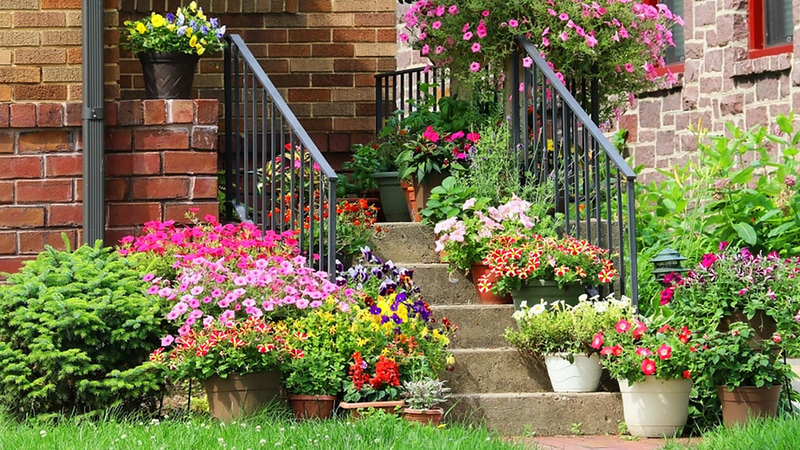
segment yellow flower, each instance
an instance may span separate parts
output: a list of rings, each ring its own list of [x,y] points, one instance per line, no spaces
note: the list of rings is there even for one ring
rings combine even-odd
[[[455,359],[453,355],[452,354],[448,354],[446,361],[447,365],[451,365],[455,364]]]
[[[136,31],[138,31],[140,34],[144,34],[147,30],[147,29],[143,23],[139,22],[138,24],[137,22]]]
[[[551,151],[554,149],[554,145],[553,140],[549,139],[547,141],[547,150]]]
[[[205,38],[201,38],[200,41],[201,44],[203,45],[207,45],[207,42]]]
[[[202,55],[205,51],[206,50],[205,47],[199,46],[197,46],[197,52],[198,56]]]
[[[196,36],[192,36],[189,43],[190,47],[195,47],[197,44],[197,36],[195,35]]]
[[[171,24],[167,25],[167,27],[169,30],[170,31],[174,31],[176,27],[174,24]]]
[[[369,343],[369,338],[357,338],[357,344],[360,348],[361,347]]]
[[[205,20],[205,18],[204,14],[202,10],[202,8],[200,8],[197,14],[197,17],[202,20]]]
[[[165,18],[159,14],[153,12],[151,16],[151,22],[155,28],[158,28],[163,26],[167,23],[166,22]]]
[[[193,12],[196,11],[197,11],[197,3],[194,1],[192,1],[189,5],[189,7]]]
[[[188,37],[192,37],[193,33],[192,29],[188,27],[187,26],[186,32],[186,36]]]

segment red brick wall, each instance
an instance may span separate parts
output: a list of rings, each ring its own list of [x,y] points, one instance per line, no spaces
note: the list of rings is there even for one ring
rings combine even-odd
[[[646,165],[644,181],[660,176],[652,168],[667,168],[683,164],[691,158],[696,148],[695,137],[687,130],[690,124],[701,124],[716,134],[726,133],[724,122],[731,121],[744,130],[755,125],[773,124],[776,116],[800,109],[800,0],[793,0],[795,28],[793,53],[752,59],[748,55],[749,39],[747,2],[739,0],[712,0],[688,1],[684,3],[685,12],[686,59],[685,71],[678,86],[672,89],[640,94],[634,108],[623,116],[618,125],[631,131],[631,148],[637,165]]]
[[[217,191],[217,130],[218,102],[214,100],[132,100],[106,104],[106,139],[105,182],[107,234],[106,243],[113,244],[122,236],[136,232],[145,221],[172,219],[180,222],[188,208],[200,208],[199,215],[218,214]],[[61,234],[65,232],[72,244],[81,243],[82,211],[82,154],[80,104],[74,103],[0,103],[0,271],[16,271],[22,260],[31,259],[47,244],[63,249]]]
[[[352,144],[371,140],[374,128],[374,74],[396,70],[396,0],[197,0],[208,16],[220,18],[221,23],[227,24],[229,33],[240,34],[321,150],[332,152],[346,152]],[[223,98],[222,60],[220,54],[201,59],[194,83],[198,98]],[[120,82],[122,99],[141,97],[143,89],[140,64],[132,55],[122,52],[120,64]],[[137,19],[153,10],[161,12],[174,10],[181,2],[170,0],[122,0],[119,20]],[[344,155],[331,154],[330,159],[343,159]]]

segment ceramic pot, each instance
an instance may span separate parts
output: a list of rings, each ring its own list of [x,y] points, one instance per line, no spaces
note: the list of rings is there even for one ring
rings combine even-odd
[[[558,353],[545,355],[545,364],[554,392],[595,392],[599,386],[602,370],[599,355],[595,353],[588,357],[582,354],[573,355],[574,363],[569,362],[567,353]]]
[[[340,402],[338,407],[350,411],[350,417],[355,418],[360,418],[360,411],[365,411],[371,409],[378,410],[382,410],[390,414],[395,414],[401,411],[405,404],[403,400],[397,401],[387,401],[365,402]]]
[[[723,422],[725,426],[731,426],[740,423],[746,423],[750,418],[757,417],[776,417],[777,413],[777,407],[782,387],[780,384],[768,387],[742,386],[735,388],[731,391],[725,386],[718,386],[717,389],[722,407]]]
[[[472,280],[475,285],[478,296],[482,304],[509,304],[513,303],[511,295],[507,293],[503,295],[494,294],[491,291],[487,292],[481,292],[478,288],[478,280],[491,269],[489,267],[481,264],[473,264],[470,272]],[[498,278],[494,275],[489,275],[489,282],[496,282]]]
[[[444,410],[440,408],[423,410],[407,408],[403,410],[402,416],[408,421],[421,423],[427,425],[438,426],[443,418]]]
[[[299,421],[314,419],[326,419],[331,417],[334,408],[336,397],[332,395],[307,395],[289,394],[288,399],[289,403],[293,411],[295,418]]]
[[[516,310],[520,310],[520,305],[522,301],[526,301],[529,307],[543,300],[549,304],[553,303],[560,300],[564,300],[567,305],[577,305],[579,296],[585,293],[585,289],[578,283],[572,283],[568,284],[563,287],[559,287],[557,282],[550,280],[528,280],[528,283],[520,289],[511,291],[511,295]]]
[[[373,174],[374,179],[378,185],[381,204],[385,218],[387,222],[409,222],[411,219],[403,188],[399,179],[399,172],[378,172]]]
[[[675,379],[663,380],[657,379],[653,376],[647,376],[644,382],[639,382],[630,385],[627,380],[619,380],[619,384],[623,405],[624,418],[629,431],[633,436],[650,437],[674,436],[687,422],[689,397],[691,387],[691,380],[685,379]]]
[[[281,391],[282,386],[280,372],[276,371],[270,371],[241,375],[230,375],[226,378],[214,376],[202,381],[207,394],[211,416],[223,421],[228,422],[236,418],[256,412],[269,402],[277,400],[283,397]]]
[[[165,53],[153,52],[137,54],[142,65],[146,97],[150,99],[189,99],[195,70],[200,57],[196,55],[172,52]]]

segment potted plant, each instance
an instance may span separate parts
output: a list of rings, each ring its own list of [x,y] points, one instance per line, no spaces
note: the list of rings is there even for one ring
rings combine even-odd
[[[584,240],[566,236],[562,238],[547,237],[536,234],[525,234],[521,231],[514,233],[505,233],[490,240],[487,244],[488,251],[483,263],[489,267],[489,272],[478,279],[478,290],[491,291],[498,293],[510,292],[517,310],[523,300],[533,303],[541,299],[551,303],[563,299],[569,304],[577,304],[578,298],[586,288],[611,283],[618,275],[613,263],[607,256],[608,250],[598,247]]]
[[[407,407],[403,411],[403,417],[410,421],[417,422],[429,425],[438,426],[444,415],[444,409],[435,407],[446,401],[449,397],[450,389],[444,386],[445,381],[428,377],[417,380],[403,382],[403,394]]]
[[[687,423],[689,396],[692,385],[691,379],[697,368],[698,360],[696,349],[692,347],[693,333],[686,327],[676,329],[669,325],[656,326],[650,320],[637,318],[624,318],[619,320],[612,331],[598,331],[592,343],[593,348],[600,350],[603,363],[612,377],[618,380],[622,397],[625,422],[631,434],[638,436],[656,437],[673,435]]]
[[[791,371],[791,367],[782,361],[782,337],[778,333],[767,339],[754,341],[756,332],[752,326],[742,322],[732,324],[727,332],[714,332],[697,341],[704,346],[702,351],[706,373],[716,385],[722,408],[723,423],[727,426],[745,422],[756,417],[776,417],[782,384]]]
[[[385,216],[388,222],[407,222],[411,220],[410,211],[406,199],[404,184],[400,179],[396,159],[404,147],[409,135],[408,131],[400,125],[401,121],[399,114],[394,114],[381,132],[378,140],[370,146],[377,167],[373,175],[375,181],[378,187]]]
[[[121,34],[121,46],[138,56],[142,64],[147,98],[189,98],[195,69],[200,57],[222,49],[225,45],[224,38],[226,27],[220,25],[218,19],[207,17],[194,0],[187,6],[178,8],[176,13],[168,13],[164,16],[154,12],[142,19],[135,21],[126,21],[124,30]]]
[[[376,234],[381,234],[383,230],[380,226],[375,226],[378,211],[374,205],[370,205],[365,198],[353,202],[349,201],[340,201],[337,205],[336,226],[337,224],[336,249],[337,257],[346,269],[352,265],[354,255],[360,254],[363,247],[367,246]]]
[[[343,311],[337,308],[333,302],[326,302],[321,306],[286,326],[292,333],[287,333],[286,344],[289,354],[295,356],[287,360],[281,367],[284,383],[289,394],[288,400],[296,418],[300,420],[329,418],[332,414],[336,398],[340,391],[346,374],[345,365],[350,338],[345,330],[352,319],[350,309]]]
[[[524,354],[544,359],[550,381],[555,392],[592,392],[596,390],[600,381],[602,370],[597,347],[592,345],[599,329],[605,334],[611,331],[621,318],[626,317],[630,314],[631,304],[629,299],[615,300],[612,295],[603,300],[595,299],[588,301],[585,293],[574,307],[560,301],[549,304],[542,302],[529,307],[523,302],[520,309],[513,314],[518,326],[518,330],[506,329],[505,339],[512,345]]]
[[[490,289],[480,289],[481,278],[487,283],[497,283],[497,275],[489,273],[491,268],[483,263],[490,250],[489,242],[497,236],[523,233],[530,234],[555,233],[558,222],[548,215],[540,216],[531,214],[532,204],[513,194],[508,201],[496,207],[490,206],[488,198],[471,198],[454,208],[456,211],[453,216],[436,224],[433,230],[437,236],[435,249],[443,254],[443,260],[449,264],[450,270],[469,270],[476,285],[481,302],[486,304],[511,303],[511,299],[507,292],[497,293]]]

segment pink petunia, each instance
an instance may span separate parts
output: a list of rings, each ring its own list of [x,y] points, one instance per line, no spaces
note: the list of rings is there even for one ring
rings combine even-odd
[[[479,42],[475,42],[471,47],[471,49],[473,53],[477,53],[481,51],[481,45]]]
[[[470,66],[470,71],[472,72],[476,72],[480,70],[481,68],[481,67],[480,63],[476,62],[472,62]]]

